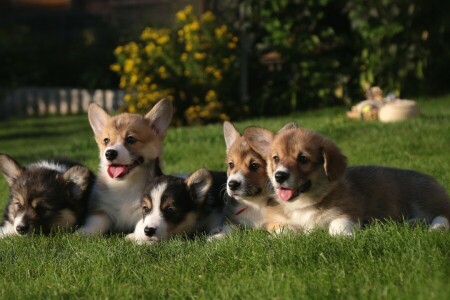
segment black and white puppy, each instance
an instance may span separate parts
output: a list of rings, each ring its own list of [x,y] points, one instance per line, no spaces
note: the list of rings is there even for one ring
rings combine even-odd
[[[86,216],[89,195],[95,179],[94,175],[88,168],[76,163],[64,160],[47,160],[34,163],[25,168],[8,155],[0,154],[0,171],[5,176],[9,189],[9,200],[5,208],[3,221],[0,225],[0,237],[8,235],[25,235],[33,233],[48,234],[55,230],[67,230],[82,225]]]
[[[223,199],[217,196],[218,189],[213,188],[214,182],[213,177],[210,172],[205,169],[200,169],[185,179],[179,177],[163,175],[155,178],[149,183],[145,190],[141,201],[142,207],[142,218],[137,224],[134,232],[126,237],[139,243],[152,243],[169,239],[174,236],[186,236],[190,237],[197,233],[205,233],[210,235],[219,232],[224,221],[223,210]]]

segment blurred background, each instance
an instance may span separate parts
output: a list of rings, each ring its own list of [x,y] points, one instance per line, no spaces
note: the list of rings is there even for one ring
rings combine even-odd
[[[16,116],[82,113],[92,100],[113,111],[145,112],[162,97],[171,97],[175,107],[175,122],[180,125],[200,124],[259,116],[280,115],[295,111],[335,105],[348,105],[363,100],[366,89],[375,85],[404,98],[441,95],[450,92],[448,71],[450,67],[450,1],[424,0],[411,1],[399,0],[202,0],[195,1],[176,0],[1,0],[0,8],[0,119]]]

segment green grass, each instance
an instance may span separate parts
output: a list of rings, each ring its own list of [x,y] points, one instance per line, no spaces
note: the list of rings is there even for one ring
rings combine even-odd
[[[381,299],[450,299],[450,232],[429,232],[423,227],[412,228],[395,224],[376,224],[360,231],[353,238],[334,238],[321,231],[306,235],[287,235],[275,239],[260,231],[238,231],[220,241],[206,242],[204,236],[192,241],[176,239],[153,246],[138,246],[126,241],[120,236],[104,238],[89,238],[66,234],[51,237],[7,238],[0,240],[0,299],[29,298],[129,298],[268,299]],[[235,124],[240,130],[254,123],[275,130],[287,122],[295,120],[304,127],[311,128],[333,139],[348,157],[350,164],[378,164],[416,169],[433,175],[450,191],[450,97],[419,100],[422,118],[396,124],[350,121],[344,117],[344,109],[334,108],[295,114],[284,117],[252,120]],[[97,166],[98,154],[86,116],[72,116],[12,120],[0,123],[0,152],[8,153],[24,164],[40,159],[58,156],[66,156],[83,162],[93,169]],[[220,125],[189,128],[171,128],[165,142],[164,164],[166,172],[190,172],[200,167],[224,170],[225,148]],[[0,181],[0,205],[4,204],[8,198],[5,180]]]

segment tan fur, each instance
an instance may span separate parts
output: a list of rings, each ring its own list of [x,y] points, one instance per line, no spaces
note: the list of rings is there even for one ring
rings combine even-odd
[[[352,234],[353,228],[374,219],[391,219],[399,221],[406,219],[422,220],[431,225],[440,216],[447,219],[447,228],[450,217],[450,200],[444,188],[437,183],[432,177],[413,171],[375,166],[355,167],[347,168],[346,158],[334,143],[321,135],[305,129],[288,127],[274,135],[262,128],[252,127],[244,133],[252,147],[264,155],[268,163],[267,171],[275,188],[288,188],[296,191],[295,196],[287,201],[279,200],[289,217],[288,223],[290,228],[307,231],[317,228],[327,228],[331,234]],[[281,170],[290,174],[286,182],[278,183],[274,174]],[[308,181],[312,184],[307,191],[300,193],[302,186]],[[300,163],[299,155],[307,158],[307,163]],[[265,137],[263,142],[261,136]]]

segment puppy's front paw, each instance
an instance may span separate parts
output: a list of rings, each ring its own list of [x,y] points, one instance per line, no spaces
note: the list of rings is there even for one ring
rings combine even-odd
[[[213,241],[219,239],[221,239],[227,235],[232,231],[232,229],[229,225],[225,225],[221,227],[217,227],[210,231],[209,236],[208,234],[207,240],[208,242]]]
[[[354,230],[356,226],[355,223],[345,218],[339,218],[332,221],[331,222],[329,226],[329,234],[333,236],[351,236],[354,234]]]
[[[446,217],[442,216],[438,216],[433,219],[431,224],[430,226],[430,230],[448,230],[450,227],[449,221]]]

